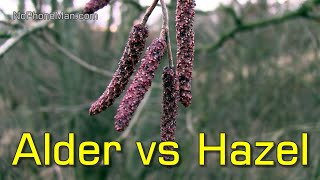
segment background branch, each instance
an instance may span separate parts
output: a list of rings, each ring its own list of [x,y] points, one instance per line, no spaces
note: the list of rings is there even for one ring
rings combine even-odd
[[[8,51],[17,44],[17,43],[28,35],[47,26],[50,22],[51,21],[47,21],[43,20],[45,21],[40,21],[34,25],[23,30],[18,31],[16,35],[5,41],[0,47],[0,58],[2,58],[7,51]]]
[[[45,38],[49,44],[50,44],[57,49],[71,60],[76,63],[83,67],[84,68],[95,73],[108,77],[112,77],[113,76],[113,72],[108,71],[97,67],[90,64],[78,57],[68,50],[52,40],[49,37],[45,36]]]
[[[231,39],[238,33],[246,31],[250,31],[256,29],[265,27],[271,25],[275,25],[283,23],[293,19],[300,18],[304,18],[309,19],[309,16],[307,16],[308,11],[312,11],[312,8],[308,6],[302,5],[301,7],[294,11],[285,14],[281,16],[269,18],[264,20],[261,20],[253,22],[244,22],[240,21],[235,28],[234,28],[220,37],[213,45],[208,45],[197,48],[197,50],[204,51],[215,51],[222,47],[226,41],[227,42],[230,38]]]
[[[234,8],[227,6],[222,6],[222,10],[223,10],[232,17],[233,20],[235,24],[236,25],[238,26],[242,24],[242,18],[238,16],[235,10],[234,9]]]
[[[6,53],[13,47],[21,40],[28,36],[30,34],[47,27],[52,21],[50,20],[41,20],[43,21],[39,21],[28,27],[23,28],[25,29],[18,30],[16,31],[17,35],[13,36],[0,46],[0,57],[1,59],[4,55]],[[68,13],[77,13],[82,11],[83,7],[79,7],[81,8],[73,8],[66,11]]]
[[[10,15],[6,14],[3,9],[0,8],[0,12],[7,20],[11,20],[11,19]]]

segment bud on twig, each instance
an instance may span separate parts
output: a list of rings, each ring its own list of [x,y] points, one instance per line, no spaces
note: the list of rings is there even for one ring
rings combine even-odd
[[[110,83],[104,92],[97,101],[92,104],[89,111],[90,115],[93,115],[101,112],[107,108],[112,105],[116,98],[120,96],[120,95],[126,87],[129,80],[134,71],[136,64],[138,63],[145,46],[145,42],[148,35],[148,29],[144,26],[140,24],[135,25],[130,33],[125,49],[119,63],[118,68],[114,74],[112,79]]]
[[[118,131],[123,131],[128,125],[131,119],[139,104],[150,87],[153,79],[155,75],[155,72],[158,67],[163,56],[166,48],[166,42],[163,38],[159,38],[154,40],[148,48],[143,58],[142,57],[141,65],[138,70],[124,97],[121,102],[116,114],[115,119],[115,129]]]
[[[192,97],[191,92],[192,71],[193,67],[194,53],[194,35],[193,24],[195,13],[195,0],[178,0],[176,10],[176,23],[177,55],[177,75],[179,79],[180,91],[180,102],[186,107],[190,105]]]
[[[177,76],[175,74],[174,69],[169,67],[165,67],[163,70],[162,78],[163,82],[163,107],[161,121],[161,142],[170,141],[174,141],[175,139],[176,123],[178,107],[178,93],[179,89]],[[170,156],[164,156],[165,160],[170,161],[174,157]],[[166,147],[166,149],[171,150],[173,150],[173,147]]]
[[[91,14],[97,11],[105,6],[107,6],[109,4],[110,0],[89,0],[89,1],[85,6],[84,13],[89,14]]]

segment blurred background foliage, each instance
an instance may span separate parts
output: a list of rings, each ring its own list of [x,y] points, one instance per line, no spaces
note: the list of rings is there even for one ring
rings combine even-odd
[[[196,50],[193,80],[193,102],[189,109],[180,106],[176,134],[181,160],[178,166],[168,169],[158,164],[158,155],[154,157],[152,165],[146,168],[142,164],[135,145],[135,141],[141,141],[148,147],[151,141],[159,141],[161,106],[161,68],[167,64],[167,58],[163,58],[162,65],[157,72],[152,90],[128,134],[123,135],[113,129],[113,118],[121,98],[117,99],[116,104],[100,115],[90,117],[87,110],[91,102],[99,96],[111,79],[110,75],[116,68],[131,27],[141,16],[146,8],[136,1],[122,0],[120,9],[121,22],[115,31],[110,28],[114,20],[113,1],[110,10],[111,18],[107,19],[106,27],[99,27],[91,21],[57,20],[22,37],[17,44],[0,56],[0,179],[233,179],[320,179],[320,145],[319,136],[320,124],[319,120],[320,112],[320,30],[319,1],[315,0],[294,2],[286,1],[282,3],[275,1],[259,0],[240,3],[235,0],[212,11],[206,12],[198,11],[194,26],[196,33]],[[226,132],[228,144],[236,140],[246,140],[250,142],[261,140],[279,141],[290,140],[300,143],[302,131],[310,133],[309,166],[303,168],[300,164],[293,167],[285,167],[278,164],[272,167],[255,167],[241,168],[230,165],[221,168],[218,155],[210,153],[206,156],[206,166],[202,167],[198,165],[198,136],[199,132],[206,132],[207,144],[219,144],[219,132]],[[19,140],[23,132],[31,132],[41,157],[43,156],[43,132],[52,132],[53,142],[66,140],[69,132],[76,133],[76,143],[90,140],[98,142],[121,140],[123,153],[112,152],[111,166],[84,167],[78,164],[74,167],[59,167],[55,165],[48,167],[37,167],[32,160],[23,160],[18,167],[12,167],[11,163]],[[1,44],[17,36],[28,27],[32,27],[39,22],[29,21],[20,22],[8,20],[0,23]],[[33,1],[39,13],[43,4],[51,6],[53,11],[73,8],[72,0],[54,1],[39,1]],[[169,4],[171,33],[174,53],[176,51],[174,25],[176,0],[171,0]],[[161,17],[150,25],[150,34],[147,44],[160,33]],[[24,10],[24,0],[20,0],[19,9]],[[253,158],[261,151],[253,150]],[[268,158],[275,159],[275,150]]]

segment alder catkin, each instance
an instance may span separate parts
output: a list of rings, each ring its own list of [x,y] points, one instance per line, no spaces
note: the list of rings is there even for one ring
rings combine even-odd
[[[162,112],[160,133],[161,137],[161,142],[170,141],[174,141],[175,139],[176,124],[178,108],[178,90],[179,92],[178,80],[173,68],[167,67],[166,66],[163,70],[162,78],[163,82],[163,107]],[[172,156],[167,155],[163,156],[165,160],[169,161],[173,161],[173,156]],[[165,147],[166,150],[173,150],[173,147]]]
[[[141,61],[141,65],[138,70],[134,78],[121,102],[116,114],[115,119],[115,129],[118,131],[123,131],[128,125],[131,119],[139,104],[150,87],[153,79],[155,75],[155,72],[158,67],[163,56],[166,48],[166,41],[162,38],[158,38],[153,41],[146,51]]]
[[[84,13],[89,14],[91,14],[97,11],[105,6],[107,6],[109,4],[110,0],[89,0],[89,2],[87,2],[84,9]]]
[[[187,108],[191,103],[192,97],[191,92],[192,74],[194,55],[195,44],[194,43],[194,34],[193,25],[195,13],[195,0],[178,0],[176,10],[176,29],[177,51],[177,75],[179,80],[180,90],[180,102]]]
[[[142,53],[145,47],[146,38],[148,37],[148,28],[141,24],[135,25],[130,33],[125,49],[121,58],[118,65],[118,68],[114,74],[112,80],[98,100],[93,103],[89,111],[89,114],[92,115],[98,114],[107,108],[112,105],[116,98],[119,97],[126,87],[130,78],[134,71],[136,65],[139,61]]]

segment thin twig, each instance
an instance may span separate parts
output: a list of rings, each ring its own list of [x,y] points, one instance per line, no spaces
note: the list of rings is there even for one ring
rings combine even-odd
[[[0,58],[15,45],[22,39],[26,36],[33,32],[43,28],[47,26],[50,22],[51,21],[40,21],[33,26],[29,28],[23,30],[17,33],[17,35],[12,37],[6,41],[5,42],[5,43],[0,46]]]
[[[160,0],[161,6],[163,17],[163,22],[162,27],[161,36],[165,38],[166,40],[167,45],[168,53],[169,66],[173,68],[174,66],[173,62],[173,58],[171,46],[169,31],[169,26],[168,24],[169,20],[167,7],[164,1],[165,0]]]
[[[53,41],[48,38],[46,38],[48,42],[56,48],[73,61],[77,63],[81,66],[90,71],[107,77],[113,77],[113,73],[107,70],[102,69],[88,63],[84,60],[83,60],[75,55],[71,52],[65,48]],[[161,86],[160,84],[155,82],[154,84],[153,82],[153,87],[156,88],[160,88]],[[133,79],[132,77],[129,79]]]
[[[0,8],[0,12],[7,20],[11,20],[10,15],[6,14],[3,9]]]
[[[236,25],[241,25],[242,21],[242,18],[238,16],[234,8],[233,8],[229,6],[225,6],[223,4],[221,8],[225,11],[225,12],[231,16],[233,20]]]
[[[52,40],[50,38],[46,37],[45,38],[49,44],[50,44],[60,51],[62,53],[73,61],[80,65],[81,66],[88,70],[96,73],[99,74],[103,75],[107,77],[112,77],[113,75],[113,73],[109,71],[99,68],[90,64],[78,57],[68,50]]]
[[[145,14],[141,23],[142,25],[146,25],[146,24],[148,20],[148,19],[152,13],[157,4],[159,0],[154,0],[150,7],[148,8]]]
[[[2,58],[6,52],[7,52],[13,47],[21,40],[23,39],[30,34],[47,27],[52,21],[53,20],[43,20],[37,22],[33,25],[29,27],[26,27],[26,28],[19,31],[16,31],[17,35],[13,36],[0,46],[0,58]],[[74,8],[76,9],[70,9],[66,11],[69,13],[76,13],[81,12],[83,8]]]
[[[0,23],[1,24],[9,27],[16,28],[21,28],[24,26],[22,24],[14,22],[10,20],[6,21],[1,20]]]
[[[287,13],[281,16],[274,17],[252,22],[243,22],[240,20],[241,23],[239,24],[228,32],[221,36],[217,42],[216,40],[216,43],[210,45],[206,45],[201,47],[198,47],[197,50],[202,51],[211,51],[209,52],[215,51],[222,47],[227,41],[231,39],[237,34],[241,32],[249,31],[260,28],[266,27],[270,25],[275,25],[279,24],[298,18],[303,18],[311,20],[315,20],[316,19],[309,17],[307,12],[311,11],[313,9],[310,7],[308,7],[303,4],[301,7],[296,10]],[[313,5],[316,6],[317,4]]]
[[[85,103],[78,105],[74,105],[66,106],[60,105],[54,106],[40,107],[39,109],[31,111],[34,113],[61,113],[70,112],[77,113],[81,111],[85,110],[89,108],[91,104],[91,102],[87,102],[89,103]]]

